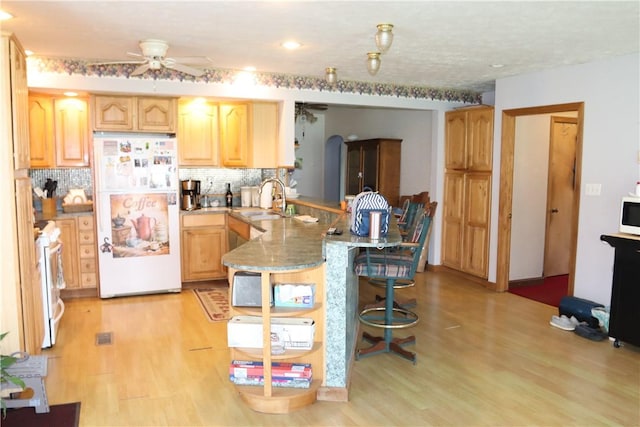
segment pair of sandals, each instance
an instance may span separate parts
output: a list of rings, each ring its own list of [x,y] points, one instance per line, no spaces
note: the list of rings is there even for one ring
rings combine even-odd
[[[557,316],[553,315],[550,322],[551,325],[562,330],[573,331],[578,335],[593,341],[601,341],[607,338],[607,334],[603,332],[600,328],[594,328],[589,326],[587,322],[580,322],[574,315],[569,318],[565,315]]]

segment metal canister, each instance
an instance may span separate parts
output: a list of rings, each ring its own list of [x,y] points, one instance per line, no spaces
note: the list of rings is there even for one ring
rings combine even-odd
[[[381,212],[373,211],[368,214],[370,215],[369,222],[369,239],[380,239],[381,219]]]

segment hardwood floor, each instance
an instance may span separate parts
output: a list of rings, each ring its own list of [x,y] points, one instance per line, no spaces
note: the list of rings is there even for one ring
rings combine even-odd
[[[434,425],[473,426],[554,425],[640,425],[640,348],[629,345],[616,349],[608,342],[593,342],[550,326],[549,319],[558,309],[508,293],[495,293],[450,273],[419,273],[417,287],[402,291],[402,296],[416,296],[420,323],[414,328],[398,331],[394,335],[416,334],[417,344],[407,348],[418,353],[417,365],[387,353],[354,362],[349,403],[320,402],[286,415],[266,415],[252,411],[240,400],[228,378],[229,353],[226,346],[226,322],[208,323],[192,292],[102,300],[92,299],[67,301],[56,347],[43,352],[50,357],[46,386],[50,404],[82,401],[80,426],[415,426]],[[361,282],[361,300],[370,302],[378,289]],[[96,333],[112,332],[111,345],[96,345]]]

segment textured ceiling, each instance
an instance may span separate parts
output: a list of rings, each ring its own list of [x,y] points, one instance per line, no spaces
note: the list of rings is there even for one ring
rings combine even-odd
[[[196,2],[124,1],[2,1],[0,7],[16,17],[2,23],[2,30],[15,33],[25,48],[40,56],[96,60],[132,60],[126,52],[139,52],[138,41],[149,38],[163,39],[169,43],[168,57],[207,56],[213,61],[208,68],[223,69],[241,69],[251,64],[259,71],[321,77],[328,66],[337,67],[339,79],[485,91],[492,90],[498,78],[638,52],[640,43],[639,1],[528,2],[392,1],[367,2],[325,1],[200,1]],[[375,50],[374,34],[378,23],[394,23],[394,41],[390,51],[382,56],[382,65],[376,77],[367,73],[365,64],[366,52]],[[296,39],[303,44],[301,49],[290,53],[279,46],[285,39]],[[492,68],[490,64],[504,64],[503,68]]]

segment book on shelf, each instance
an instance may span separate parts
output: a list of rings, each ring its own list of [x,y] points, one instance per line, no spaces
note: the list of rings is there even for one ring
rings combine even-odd
[[[310,388],[312,380],[311,378],[302,378],[280,377],[272,377],[272,387],[291,388]],[[230,379],[235,385],[264,386],[264,376],[235,377],[234,375],[230,375]]]
[[[278,377],[287,378],[312,378],[312,371],[311,364],[302,363],[280,362],[272,362],[272,366],[271,371],[274,378]],[[232,360],[229,370],[229,374],[239,378],[245,377],[259,377],[264,375],[263,361],[248,361]]]

